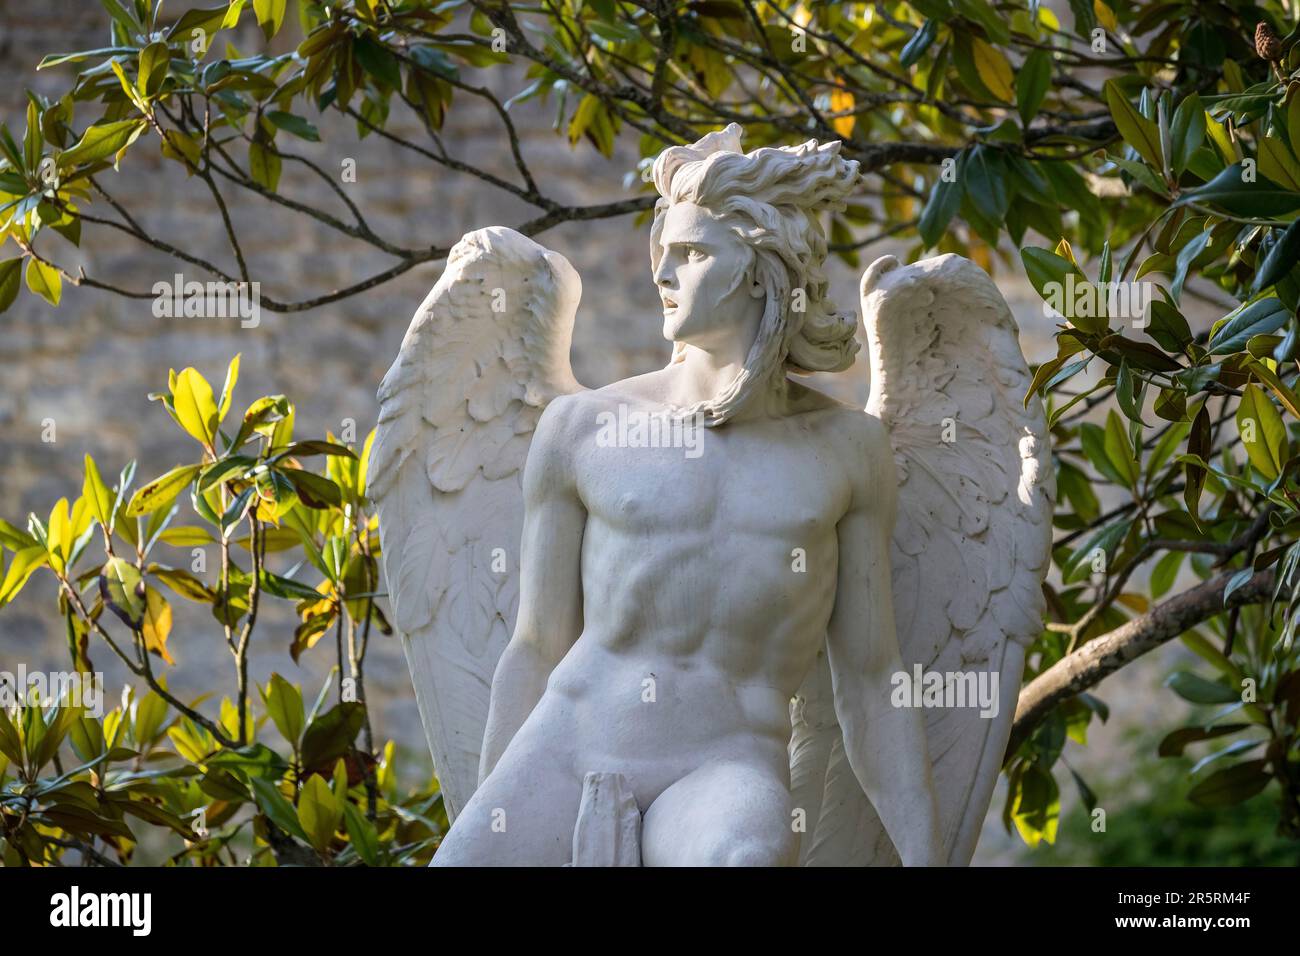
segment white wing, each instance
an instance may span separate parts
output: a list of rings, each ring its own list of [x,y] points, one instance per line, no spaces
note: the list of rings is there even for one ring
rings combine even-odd
[[[446,270],[413,317],[397,357],[378,388],[380,411],[367,482],[378,509],[383,564],[396,626],[402,634],[420,712],[450,817],[454,818],[475,789],[492,676],[513,629],[517,609],[519,554],[523,517],[522,470],[540,410],[556,395],[582,389],[573,377],[568,358],[573,322],[581,291],[581,280],[567,260],[509,228],[491,227],[465,235],[450,252]]]
[[[1025,649],[1040,632],[1044,605],[1041,584],[1049,566],[1053,488],[1047,426],[1039,402],[1021,403],[1031,379],[1009,308],[988,274],[967,259],[947,254],[902,268],[892,256],[876,261],[862,277],[863,310],[871,357],[871,392],[866,412],[880,418],[890,431],[899,477],[898,514],[892,549],[894,611],[903,665],[910,672],[918,662],[926,672],[997,674],[1000,701],[995,717],[981,717],[978,707],[924,709],[941,828],[950,865],[969,864],[996,783],[1019,692]],[[820,810],[802,859],[809,865],[897,864],[898,856],[848,765],[830,699],[830,673],[824,655],[793,706],[792,773],[797,799]],[[819,801],[812,791],[824,780]]]

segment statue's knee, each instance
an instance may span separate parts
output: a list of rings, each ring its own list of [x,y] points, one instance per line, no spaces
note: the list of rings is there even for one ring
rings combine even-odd
[[[794,865],[797,857],[797,844],[793,832],[787,835],[777,831],[762,833],[747,832],[742,834],[731,833],[705,845],[699,865],[725,867],[774,867]]]

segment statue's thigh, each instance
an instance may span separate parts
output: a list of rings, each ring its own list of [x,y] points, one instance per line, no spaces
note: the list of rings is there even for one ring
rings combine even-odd
[[[433,858],[433,865],[468,866],[559,866],[570,862],[574,827],[582,791],[581,782],[558,769],[544,751],[529,752],[512,749],[467,803]]]
[[[798,838],[792,829],[791,798],[786,784],[760,765],[731,761],[720,761],[704,765],[665,790],[644,814],[642,834],[642,857],[644,866],[774,866],[795,865],[798,853]]]

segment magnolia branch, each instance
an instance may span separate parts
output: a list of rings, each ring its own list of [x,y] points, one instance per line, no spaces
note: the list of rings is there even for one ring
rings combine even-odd
[[[1274,580],[1274,571],[1267,569],[1255,574],[1224,601],[1224,589],[1234,573],[1225,573],[1188,590],[1156,606],[1150,611],[1099,637],[1058,661],[1022,689],[1004,761],[1012,755],[1054,707],[1099,683],[1104,678],[1141,656],[1226,610],[1261,602],[1269,596]]]

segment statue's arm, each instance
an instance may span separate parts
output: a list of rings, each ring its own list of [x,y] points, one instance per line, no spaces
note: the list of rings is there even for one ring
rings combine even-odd
[[[523,479],[525,507],[520,563],[521,573],[519,607],[514,633],[499,661],[493,679],[479,771],[479,783],[487,777],[544,692],[549,675],[580,635],[583,617],[580,572],[581,548],[586,512],[576,491],[570,449],[574,446],[572,398],[560,397],[547,406],[539,421],[529,451]]]
[[[827,635],[836,715],[842,728],[848,761],[900,855],[903,865],[944,865],[944,856],[922,714],[918,709],[893,707],[891,703],[892,678],[902,667],[893,613],[890,548],[897,494],[897,479],[887,433],[878,421],[868,417],[852,450],[857,461],[852,504],[838,525],[839,551],[836,600]]]

